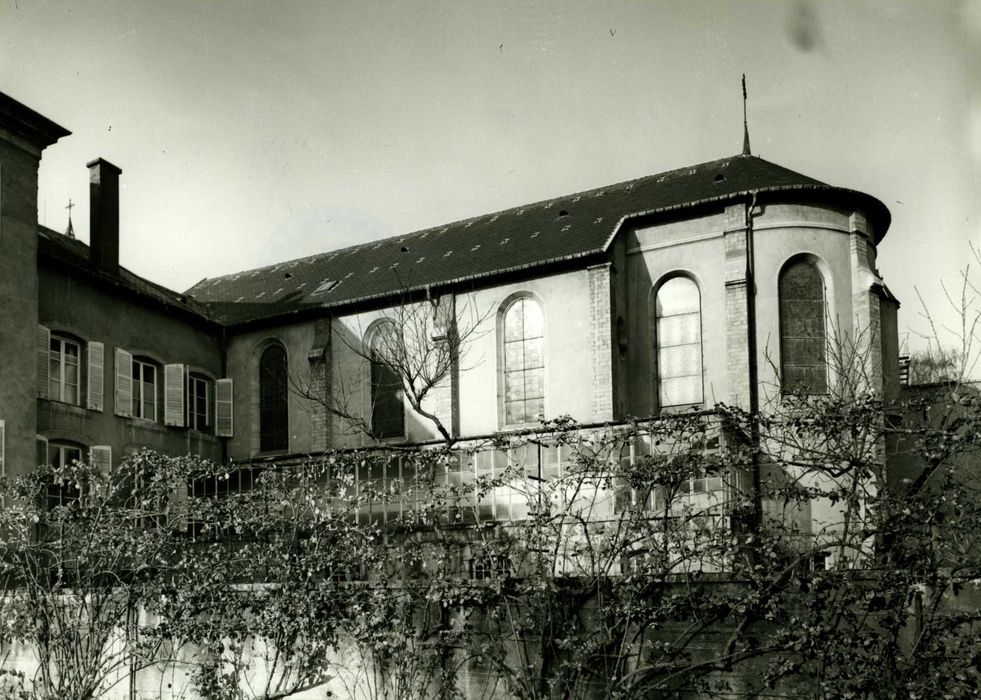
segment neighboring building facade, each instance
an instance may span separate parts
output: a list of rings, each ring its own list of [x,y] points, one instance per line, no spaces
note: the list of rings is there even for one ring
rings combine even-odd
[[[805,385],[815,392],[826,391],[837,369],[825,348],[842,337],[863,345],[868,387],[890,400],[898,393],[897,303],[875,269],[876,248],[890,224],[888,209],[872,196],[827,185],[756,157],[744,154],[341,250],[200,282],[183,295],[161,288],[119,267],[119,169],[104,160],[90,162],[91,246],[36,224],[37,169],[42,150],[69,132],[9,98],[0,94],[0,313],[6,328],[0,339],[0,447],[6,474],[23,471],[39,459],[55,464],[88,454],[110,466],[138,447],[221,460],[273,459],[383,442],[421,442],[441,439],[436,423],[409,406],[396,377],[372,360],[396,326],[421,322],[420,344],[461,341],[423,406],[455,439],[473,437],[567,415],[583,423],[611,422],[724,403],[752,410],[779,396],[782,387]]]

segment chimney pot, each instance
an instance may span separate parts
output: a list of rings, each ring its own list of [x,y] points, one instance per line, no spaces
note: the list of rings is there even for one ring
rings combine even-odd
[[[118,275],[119,267],[119,176],[122,170],[101,157],[86,164],[90,171],[90,263],[96,270],[112,275]]]

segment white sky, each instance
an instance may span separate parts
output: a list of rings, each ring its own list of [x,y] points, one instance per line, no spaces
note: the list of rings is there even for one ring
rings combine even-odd
[[[41,167],[39,220],[63,231],[70,197],[76,234],[88,240],[87,161],[102,156],[122,168],[121,263],[156,282],[183,290],[200,279],[429,226],[737,153],[742,139],[740,73],[748,76],[753,153],[831,184],[863,190],[882,199],[893,212],[893,226],[880,248],[879,268],[902,303],[901,340],[907,325],[922,329],[914,284],[940,314],[940,279],[953,284],[981,235],[981,2],[626,2],[588,3],[500,2],[172,2],[123,0],[82,3],[0,0],[0,89],[74,132],[46,152]]]

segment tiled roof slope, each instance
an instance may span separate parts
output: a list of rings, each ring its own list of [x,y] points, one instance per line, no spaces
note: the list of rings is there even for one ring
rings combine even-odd
[[[883,210],[888,224],[886,208],[871,197],[833,187],[754,156],[735,156],[503,211],[374,242],[199,282],[186,293],[205,305],[217,320],[231,325],[318,308],[326,309],[433,285],[443,285],[603,253],[625,217],[729,199],[754,191],[815,190],[860,197]]]
[[[204,320],[208,319],[208,309],[193,299],[146,280],[120,266],[118,276],[105,274],[93,269],[90,264],[90,251],[89,246],[78,240],[44,227],[39,227],[39,258],[47,257],[112,287],[117,287],[141,296],[171,310],[178,310],[192,315]]]

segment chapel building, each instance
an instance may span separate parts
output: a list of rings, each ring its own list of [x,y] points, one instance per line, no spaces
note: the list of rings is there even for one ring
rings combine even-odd
[[[887,207],[870,195],[822,182],[746,153],[275,265],[204,280],[180,294],[132,274],[119,264],[120,168],[100,158],[89,163],[91,212],[89,244],[37,224],[37,174],[42,151],[70,132],[7,96],[0,94],[0,405],[0,462],[6,475],[25,471],[38,461],[59,465],[88,455],[109,469],[139,447],[239,463],[285,460],[335,449],[459,439],[521,429],[564,415],[590,425],[726,404],[757,411],[790,387],[826,393],[840,371],[827,347],[845,340],[860,347],[867,387],[889,401],[899,394],[897,308],[876,265],[876,251],[891,223]],[[417,411],[390,370],[372,358],[408,329],[423,346],[450,347],[445,367]]]

